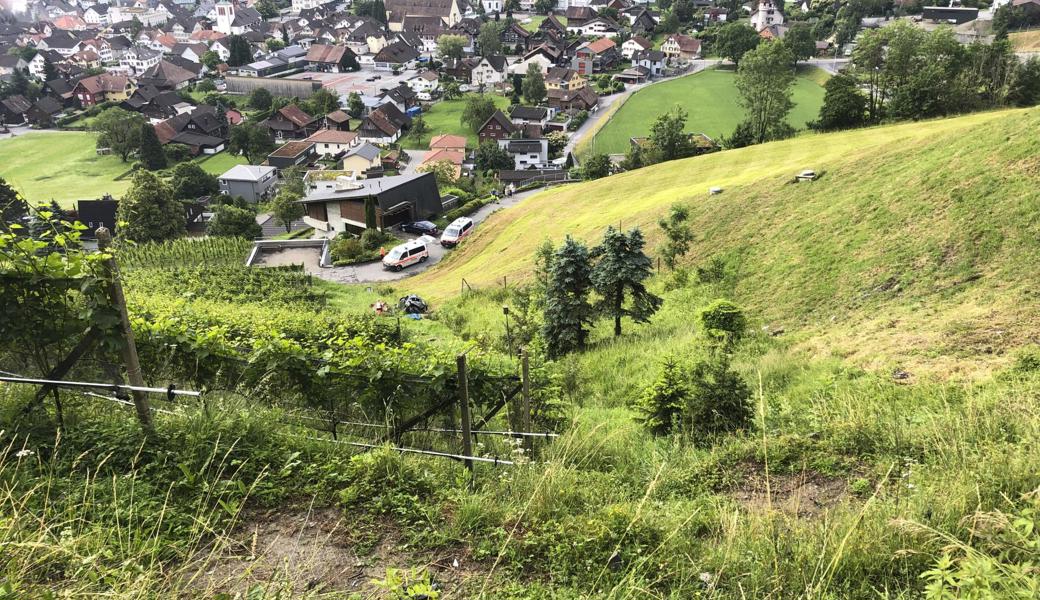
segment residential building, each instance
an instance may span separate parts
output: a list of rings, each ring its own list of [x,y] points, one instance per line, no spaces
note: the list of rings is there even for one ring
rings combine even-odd
[[[83,108],[106,102],[120,102],[127,99],[137,87],[127,76],[119,75],[102,74],[81,79],[73,89],[73,93]]]
[[[785,21],[783,13],[778,9],[772,0],[759,0],[757,8],[752,13],[750,19],[751,26],[757,31],[759,31],[773,25],[783,25]]]
[[[478,130],[478,138],[481,143],[492,140],[499,140],[507,138],[516,130],[516,127],[511,121],[502,111],[497,110],[492,115]]]
[[[666,56],[664,52],[656,50],[644,50],[633,55],[632,60],[633,66],[642,67],[647,70],[649,77],[655,77],[662,75],[664,71]]]
[[[418,51],[410,45],[400,41],[396,41],[384,47],[377,53],[373,59],[374,68],[379,71],[388,71],[414,68],[419,57]]]
[[[552,108],[559,110],[578,110],[593,111],[598,105],[599,96],[588,86],[576,90],[556,89],[552,89],[548,90],[548,105]]]
[[[267,162],[268,165],[282,169],[298,166],[303,166],[309,164],[316,158],[315,149],[315,144],[309,141],[302,140],[287,142],[268,155]]]
[[[549,163],[548,140],[544,138],[538,139],[501,139],[497,142],[500,148],[505,149],[514,160],[516,170],[534,169],[547,167]]]
[[[347,151],[340,161],[339,165],[339,169],[353,172],[356,179],[364,179],[371,173],[381,171],[381,151],[379,147],[369,142],[364,142],[354,146]]]
[[[439,17],[447,27],[451,27],[462,21],[463,11],[460,0],[385,0],[385,6],[387,13],[387,20],[390,31],[403,31],[405,17]]]
[[[437,93],[440,87],[439,76],[437,72],[432,70],[427,70],[409,79],[406,83],[416,94],[419,100],[425,101],[429,101],[433,99]]]
[[[396,142],[402,136],[402,127],[396,124],[388,118],[387,112],[381,107],[372,112],[364,118],[356,131],[362,140],[365,140],[375,144],[388,144]]]
[[[546,75],[545,80],[546,87],[548,91],[558,90],[567,91],[576,91],[586,87],[588,82],[587,78],[581,75],[573,69],[564,67],[556,67],[549,70]]]
[[[274,187],[278,179],[277,175],[278,171],[276,167],[270,166],[236,165],[218,177],[221,193],[234,197],[241,197],[251,203],[257,203],[265,200],[272,195]]]
[[[320,231],[336,233],[351,230],[355,231],[366,228],[366,201],[375,200],[376,226],[380,229],[387,229],[405,222],[433,218],[443,211],[441,200],[434,173],[421,173],[369,179],[359,181],[344,179],[311,182],[306,198],[301,200],[308,210],[304,220],[308,225]]]
[[[273,138],[278,142],[292,140],[304,139],[318,130],[319,120],[306,113],[298,106],[292,103],[280,109],[263,122],[269,130]]]
[[[475,86],[492,86],[505,80],[505,72],[506,60],[504,56],[498,55],[482,57],[472,70],[471,75],[471,84]]]
[[[466,137],[457,135],[445,134],[435,136],[430,140],[429,147],[431,151],[443,150],[461,152],[465,153],[467,142]]]
[[[586,42],[577,48],[571,66],[581,75],[587,75],[612,70],[620,61],[620,54],[617,49],[616,43],[610,38],[601,38],[590,42]]]
[[[322,129],[309,136],[306,141],[314,143],[315,148],[315,152],[319,157],[334,158],[346,152],[360,144],[360,139],[357,132]]]
[[[649,40],[640,36],[632,36],[621,45],[621,54],[625,59],[630,60],[635,53],[645,50],[649,50],[653,48],[653,43]]]
[[[543,128],[554,115],[555,110],[539,106],[516,106],[510,113],[510,119],[513,124],[518,126],[531,125],[537,125]]]
[[[206,105],[199,105],[189,112],[182,112],[173,117],[155,125],[156,134],[161,144],[178,144],[186,146],[193,155],[206,154],[215,154],[223,150],[227,143],[229,131],[226,119],[219,118],[214,107]]]
[[[661,46],[660,50],[664,53],[669,60],[690,60],[699,59],[701,55],[701,40],[680,34],[674,34],[669,36]]]
[[[618,36],[621,31],[621,26],[613,20],[607,17],[599,16],[585,22],[580,25],[573,26],[568,23],[568,32],[582,36],[589,36],[613,38]]]
[[[7,125],[19,125],[25,123],[27,119],[26,115],[32,109],[32,105],[23,95],[17,94],[0,100],[0,124]]]
[[[359,67],[357,59],[353,51],[346,46],[338,45],[313,44],[307,51],[306,60],[308,69],[313,71],[337,73],[349,71],[356,71]]]

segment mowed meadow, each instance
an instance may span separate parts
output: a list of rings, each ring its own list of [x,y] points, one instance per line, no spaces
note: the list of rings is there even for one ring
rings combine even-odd
[[[698,73],[650,85],[633,93],[600,130],[590,142],[582,144],[582,153],[622,154],[627,151],[632,137],[646,136],[657,117],[676,106],[682,107],[688,114],[686,132],[703,133],[715,140],[730,135],[743,118],[743,111],[735,85],[735,71],[722,69],[709,69]],[[801,69],[792,88],[793,108],[787,119],[788,123],[797,130],[805,129],[807,122],[817,119],[823,98],[826,73],[814,66]]]

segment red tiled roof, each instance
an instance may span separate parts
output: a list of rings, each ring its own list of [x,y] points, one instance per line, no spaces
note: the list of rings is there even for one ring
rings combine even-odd
[[[601,38],[599,39],[588,43],[584,46],[596,54],[604,52],[616,46],[615,42],[609,38]]]

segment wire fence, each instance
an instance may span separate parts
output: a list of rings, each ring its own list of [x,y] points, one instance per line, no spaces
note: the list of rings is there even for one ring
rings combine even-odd
[[[285,435],[292,437],[368,450],[382,448],[405,454],[413,454],[474,463],[509,466],[516,465],[515,461],[492,456],[483,456],[392,444],[338,439],[345,432],[336,428],[342,426],[381,430],[388,434],[394,429],[391,423],[376,423],[337,418],[337,414],[323,414],[319,412],[306,413],[298,410],[281,411],[289,420],[278,421],[284,425],[302,427],[313,432],[331,434],[331,438],[318,435],[307,435],[285,431]],[[45,386],[74,390],[86,397],[109,401],[128,408],[134,408],[134,403],[127,398],[127,392],[137,392],[159,396],[170,404],[170,408],[151,407],[152,412],[169,416],[187,416],[187,406],[177,400],[187,398],[199,400],[208,415],[209,405],[206,392],[180,389],[172,384],[165,388],[136,386],[72,380],[54,380],[26,377],[14,372],[0,370],[0,382],[18,385]],[[469,432],[471,436],[491,436],[550,440],[559,437],[558,433],[521,431],[476,429]],[[405,433],[412,434],[422,432],[456,437],[465,433],[462,429],[424,426],[411,428]],[[108,390],[112,395],[103,394],[93,390]],[[298,421],[303,421],[313,424],[308,426]]]

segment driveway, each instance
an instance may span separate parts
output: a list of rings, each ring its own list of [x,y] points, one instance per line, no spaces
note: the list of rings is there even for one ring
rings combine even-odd
[[[409,157],[409,161],[405,165],[405,166],[399,170],[402,175],[416,173],[416,168],[421,165],[422,162],[430,152],[426,150],[407,149],[406,151]]]
[[[34,129],[27,125],[20,125],[18,126],[8,126],[9,132],[8,134],[0,134],[0,139],[8,139],[31,133],[55,133],[62,130],[56,129]]]
[[[321,82],[324,88],[343,96],[355,91],[362,95],[377,96],[381,89],[391,89],[406,81],[417,74],[417,70],[404,70],[398,76],[388,71],[376,71],[370,66],[364,66],[358,72],[336,73],[327,73],[309,72],[293,74],[287,78],[294,79],[309,79]],[[379,77],[373,81],[366,81],[374,77]]]
[[[359,283],[396,281],[424,272],[439,262],[451,251],[442,247],[437,239],[427,243],[430,257],[426,262],[415,265],[398,272],[384,270],[380,261],[357,265],[316,269],[311,270],[312,274],[328,281],[350,284]],[[484,206],[470,216],[477,226],[498,210],[510,208],[542,190],[539,189],[515,194]],[[415,239],[420,236],[404,234],[407,239]]]

